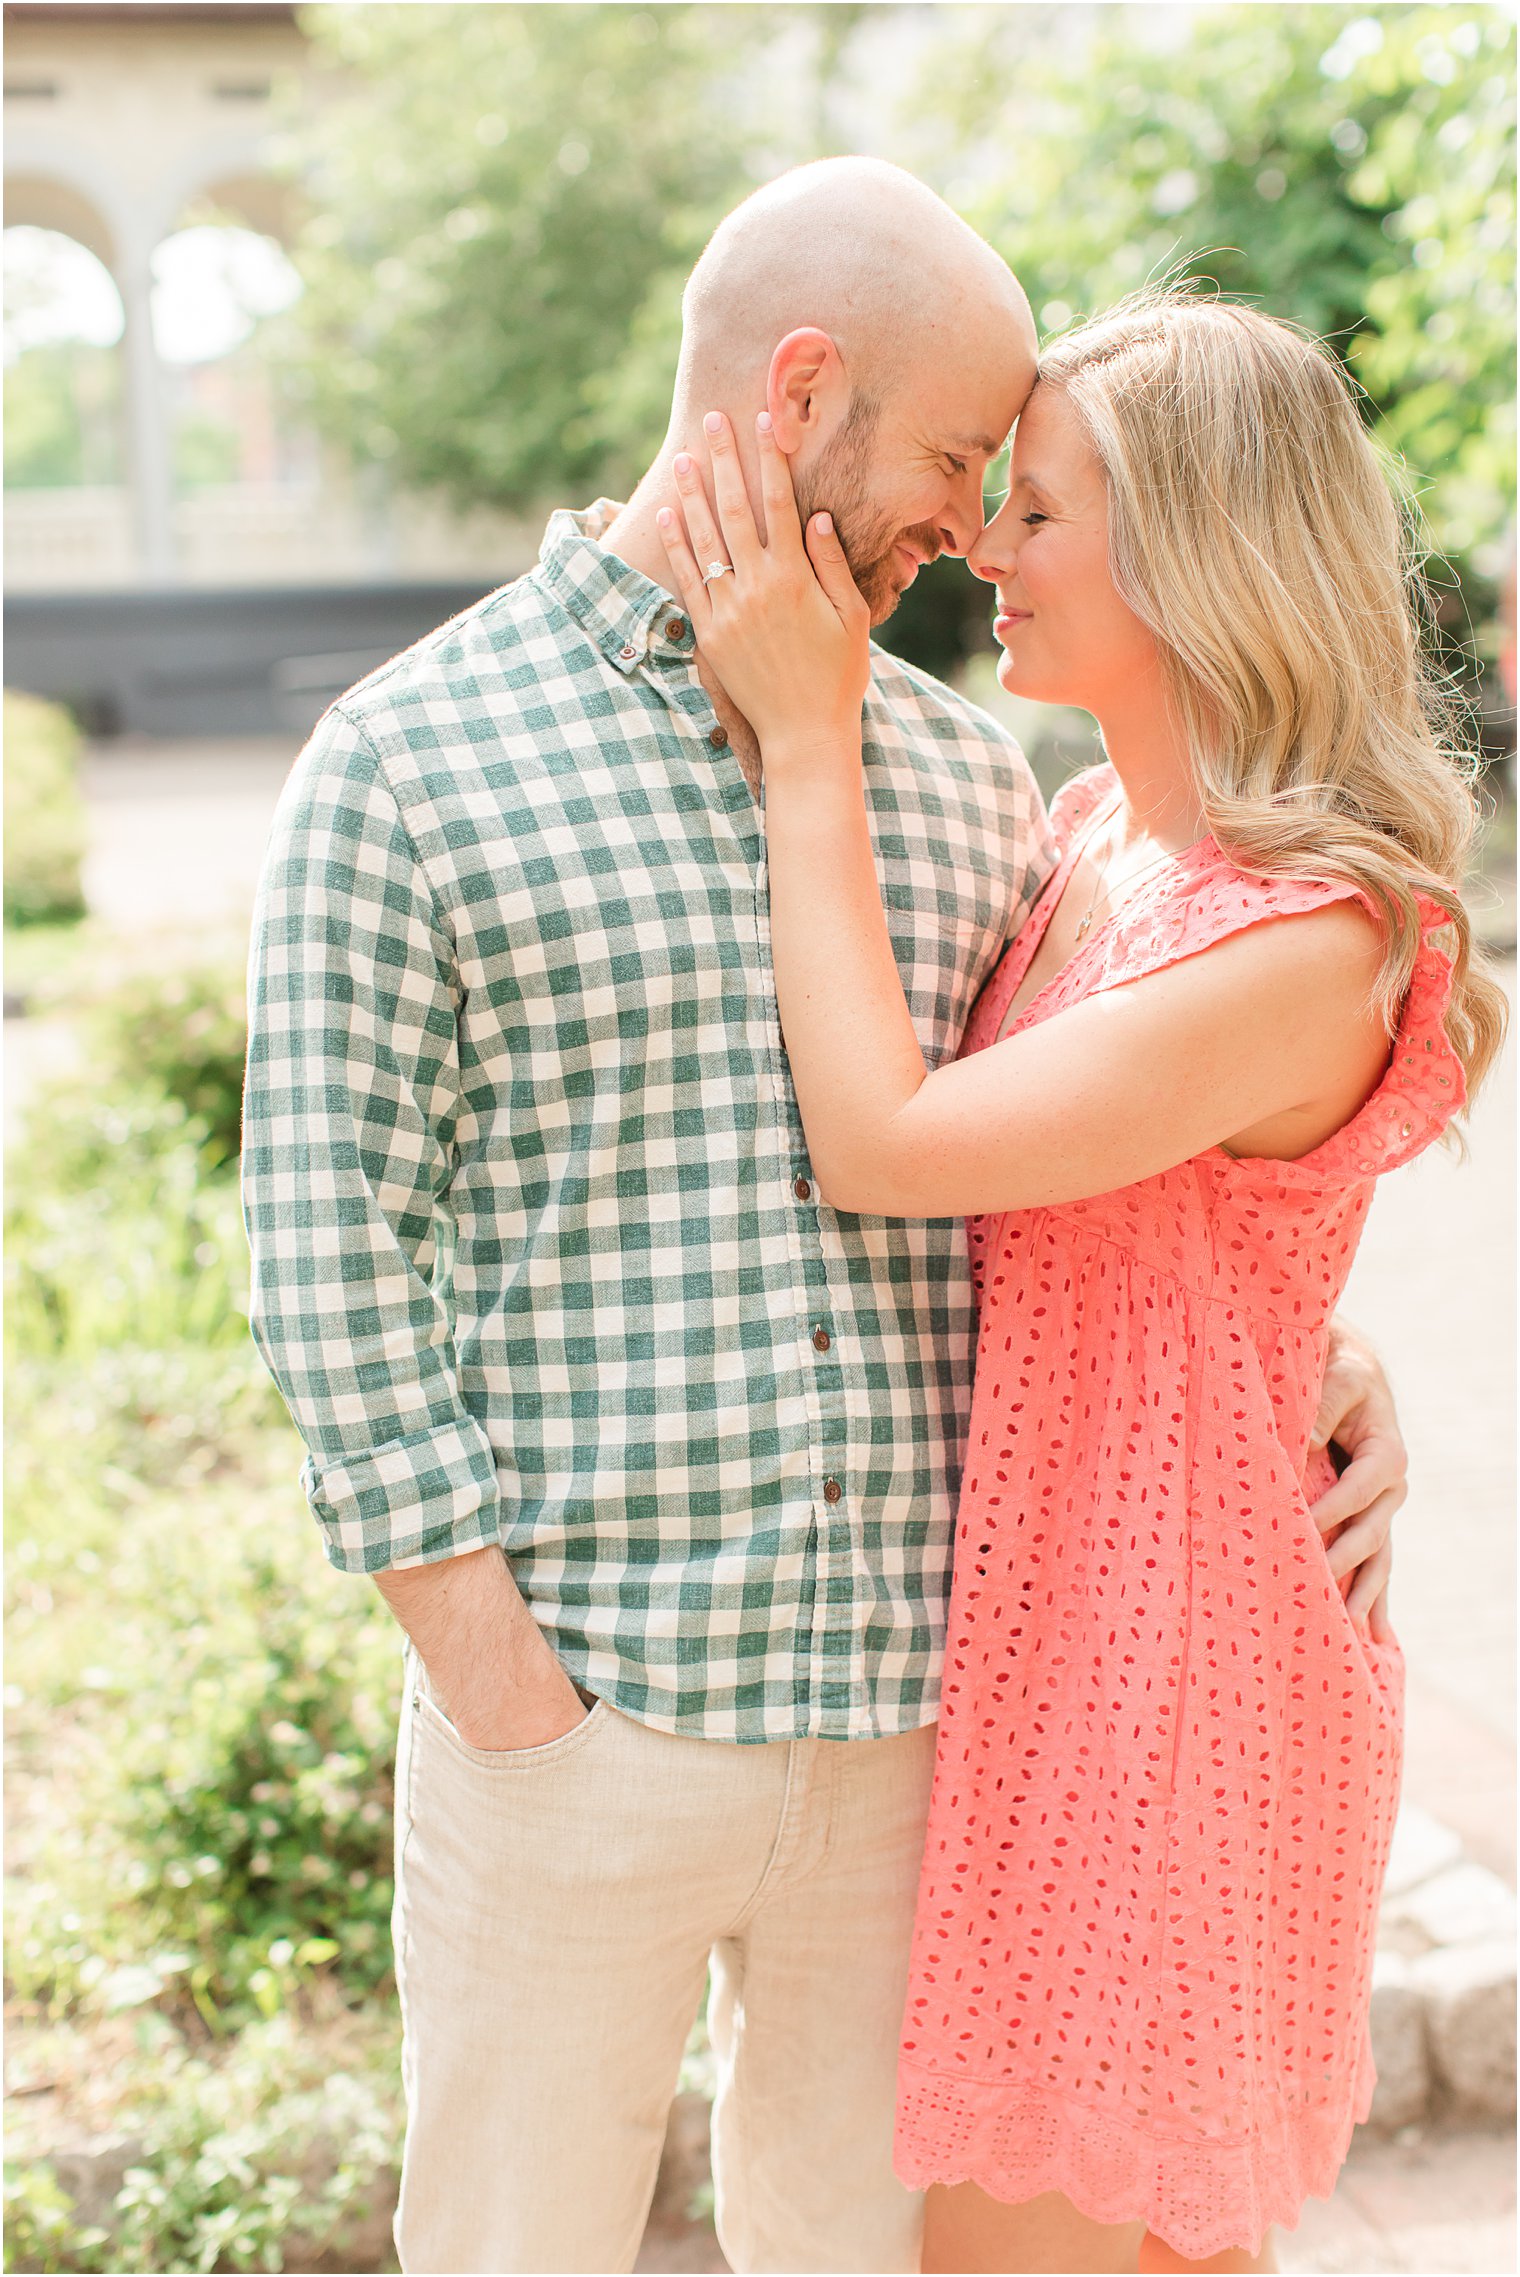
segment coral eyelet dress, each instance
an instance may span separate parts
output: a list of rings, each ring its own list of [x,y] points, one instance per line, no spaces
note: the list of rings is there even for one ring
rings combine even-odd
[[[1352,1625],[1307,1506],[1334,1474],[1308,1451],[1332,1314],[1347,1278],[1377,1173],[1408,1160],[1440,1134],[1465,1092],[1442,1022],[1451,968],[1431,939],[1443,912],[1426,903],[1426,934],[1384,1080],[1351,1122],[1300,1161],[1237,1160],[1216,1149],[1118,1192],[971,1221],[972,1260],[980,1311],[975,1390],[957,1533],[938,1752],[901,2054],[896,2168],[909,2186],[970,2180],[1009,2203],[1057,2189],[1099,2222],[1141,2220],[1182,2255],[1249,2246],[1331,2188],[1374,2086],[1367,2023],[1377,1904],[1394,1820],[1400,1765],[1402,1658]],[[1339,884],[1247,877],[1207,838],[1138,891],[1019,1014],[1016,1028],[1204,949],[1242,928],[1347,896]],[[1061,861],[1040,905],[983,994],[963,1049],[991,1045],[1061,890],[1085,825],[1118,786],[1106,767],[1068,784],[1052,814]]]

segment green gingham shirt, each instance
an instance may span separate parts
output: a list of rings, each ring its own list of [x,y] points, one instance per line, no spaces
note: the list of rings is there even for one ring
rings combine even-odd
[[[353,1573],[410,1566],[501,1543],[526,1600],[574,1681],[656,1728],[735,1741],[893,1734],[932,1720],[975,1331],[962,1225],[840,1214],[819,1199],[782,1047],[771,964],[763,819],[695,669],[693,635],[668,595],[596,543],[607,506],[552,518],[539,564],[362,682],[327,713],[295,768],[275,820],[256,917],[244,1163],[256,1337],[310,1451],[302,1479],[334,1564]],[[872,828],[899,970],[929,1064],[954,1055],[972,1001],[1051,866],[1043,809],[1018,749],[990,719],[925,675],[878,651],[863,720]]]

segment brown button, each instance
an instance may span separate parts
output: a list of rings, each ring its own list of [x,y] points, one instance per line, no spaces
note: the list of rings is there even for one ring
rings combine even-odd
[[[675,617],[667,621],[664,629],[667,636],[673,640],[681,640],[685,635],[688,628],[685,620],[679,617]]]
[[[717,749],[726,748],[729,742],[728,734],[720,725],[713,728],[709,733],[708,739],[710,744]]]
[[[810,1199],[812,1191],[810,1183],[805,1177],[799,1176],[794,1180],[793,1192],[798,1201],[806,1201]]]
[[[632,644],[625,644],[620,651],[620,660],[627,662],[632,661],[636,658],[638,652]]]
[[[832,1477],[825,1480],[823,1488],[824,1500],[831,1505],[836,1505],[842,1498],[843,1490],[839,1482]]]
[[[831,1339],[828,1331],[821,1326],[816,1326],[812,1333],[812,1342],[817,1351],[824,1353],[830,1349]]]

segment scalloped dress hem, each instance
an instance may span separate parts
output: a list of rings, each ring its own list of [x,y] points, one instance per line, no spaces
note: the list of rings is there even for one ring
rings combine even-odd
[[[1364,2043],[1351,2110],[1324,2114],[1322,2126],[1307,2131],[1303,2116],[1283,2117],[1278,2156],[1270,2159],[1263,2133],[1230,2141],[1158,2136],[1081,2103],[1082,2131],[1072,2133],[1072,2101],[1043,2086],[1011,2086],[994,2101],[985,2082],[976,2082],[976,2101],[965,2108],[966,2133],[951,2157],[945,2141],[946,2102],[958,2085],[939,2071],[900,2058],[897,2137],[893,2163],[898,2179],[912,2191],[971,2182],[1002,2203],[1020,2204],[1055,2190],[1092,2221],[1113,2225],[1137,2221],[1178,2254],[1198,2261],[1227,2250],[1260,2251],[1269,2229],[1296,2229],[1306,2200],[1332,2198],[1354,2131],[1369,2116],[1377,2073]],[[921,2147],[913,2144],[913,2111],[920,2096],[933,2101],[935,2139]],[[1018,2158],[1010,2157],[1007,2137],[1015,2131],[1032,2146]],[[1210,2219],[1199,2210],[1212,2202],[1220,2208]]]

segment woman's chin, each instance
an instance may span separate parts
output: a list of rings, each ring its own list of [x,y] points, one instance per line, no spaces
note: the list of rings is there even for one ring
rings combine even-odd
[[[1044,675],[1026,665],[1022,667],[1009,650],[1004,649],[996,662],[996,676],[1001,687],[1008,693],[1026,701],[1054,706],[1072,706],[1086,709],[1083,697],[1074,693],[1066,683]]]
[[[1036,677],[1020,667],[1006,647],[999,656],[996,667],[996,676],[1001,686],[1009,693],[1034,701],[1042,700],[1040,689],[1033,683]]]

